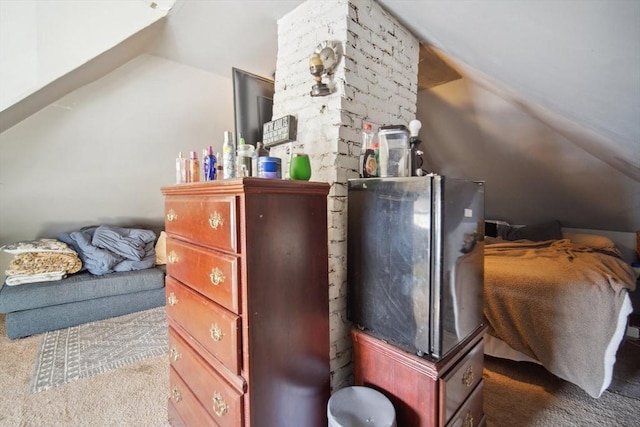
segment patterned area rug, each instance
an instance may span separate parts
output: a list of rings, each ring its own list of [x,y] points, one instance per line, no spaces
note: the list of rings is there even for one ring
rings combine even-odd
[[[35,393],[88,377],[166,353],[168,345],[167,328],[165,306],[153,309],[46,333],[43,338],[37,356],[31,388],[31,393]]]

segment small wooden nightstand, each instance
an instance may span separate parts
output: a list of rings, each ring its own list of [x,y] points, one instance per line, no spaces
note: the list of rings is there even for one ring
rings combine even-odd
[[[484,425],[486,421],[483,409],[483,338],[486,327],[481,327],[441,360],[433,361],[407,352],[357,329],[351,330],[354,344],[354,370],[355,384],[371,387],[380,391],[393,402],[396,412],[397,425],[407,427],[446,426],[475,427]]]

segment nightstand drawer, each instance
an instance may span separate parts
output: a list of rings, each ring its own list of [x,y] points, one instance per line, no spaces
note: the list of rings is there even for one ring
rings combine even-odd
[[[171,318],[182,327],[205,349],[221,362],[234,374],[238,375],[240,371],[240,364],[241,356],[239,335],[240,331],[240,318],[227,311],[203,296],[183,285],[167,275],[166,284],[167,306],[167,316]]]
[[[174,426],[215,426],[215,422],[211,418],[195,396],[177,373],[172,369],[170,369],[169,378],[170,391],[169,404],[169,421]]]
[[[481,381],[473,391],[466,402],[460,407],[459,411],[455,414],[447,425],[447,427],[475,427],[480,425],[484,418],[483,407],[483,387],[484,383]]]
[[[173,277],[231,311],[239,315],[239,304],[238,267],[239,261],[237,257],[210,250],[207,250],[169,237],[166,242],[167,260],[167,274]]]
[[[242,426],[243,394],[232,387],[205,361],[170,328],[169,342],[171,366],[189,386],[192,391],[209,414],[221,427]]]
[[[480,382],[482,380],[484,355],[483,352],[483,341],[481,340],[478,344],[469,351],[448,373],[443,376],[441,387],[442,387],[442,397],[444,401],[445,414],[444,423],[448,422],[461,405]]]
[[[235,252],[238,250],[237,237],[237,229],[236,198],[232,196],[199,197],[182,196],[178,197],[165,197],[165,229],[168,234],[174,234],[183,238],[205,245]]]

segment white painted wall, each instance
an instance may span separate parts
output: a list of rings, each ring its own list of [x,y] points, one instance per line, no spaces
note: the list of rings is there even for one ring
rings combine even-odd
[[[423,123],[420,148],[425,152],[425,167],[428,171],[469,179],[486,181],[486,218],[501,219],[517,224],[531,224],[557,218],[564,227],[632,232],[636,229],[638,218],[629,213],[640,209],[639,183],[588,152],[565,135],[570,126],[563,126],[561,132],[549,125],[549,120],[540,120],[538,114],[511,99],[501,97],[468,79],[462,79],[418,93],[418,117]],[[582,134],[582,143],[589,143],[589,134]]]
[[[175,0],[155,0],[156,7],[151,0],[122,0],[118,1],[100,0],[84,1],[38,0],[1,0],[0,5],[0,97],[0,112],[11,105],[114,46],[133,34],[165,16]]]
[[[488,214],[508,218],[517,224],[552,215],[571,227],[631,232],[640,229],[640,205],[637,179],[629,179],[640,169],[628,166],[640,163],[640,94],[639,37],[632,37],[639,31],[640,3],[624,0],[579,2],[568,0],[553,2],[462,2],[440,1],[421,2],[380,0],[424,39],[435,43],[461,66],[468,81],[467,86],[447,86],[419,93],[418,114],[423,122],[422,136],[432,153],[434,170],[459,172],[488,182]],[[149,48],[154,55],[209,72],[207,80],[228,81],[210,93],[205,85],[189,102],[195,106],[204,97],[221,108],[223,127],[214,118],[207,131],[213,139],[225,129],[233,129],[230,81],[232,65],[266,76],[275,68],[276,30],[275,18],[296,7],[303,0],[250,2],[237,0],[197,1],[178,0],[168,17],[164,31]],[[52,115],[48,106],[46,115],[41,113],[0,135],[0,244],[21,236],[31,238],[51,227],[47,214],[24,214],[12,204],[29,200],[31,187],[6,178],[27,175],[40,183],[57,180],[52,174],[60,168],[52,162],[49,151],[62,150],[63,141],[55,141],[57,129],[66,129],[67,156],[88,153],[75,138],[75,126],[81,136],[88,132],[88,124],[68,123],[66,115]],[[96,134],[106,127],[146,144],[146,128],[111,118],[128,115],[128,106],[120,104],[107,110],[95,110],[106,123],[94,120]],[[146,114],[167,118],[162,126],[181,128],[202,127],[181,111],[171,121],[169,113],[175,107],[170,103],[149,105]],[[129,81],[123,76],[129,96],[143,100],[151,91],[144,80]],[[151,164],[162,165],[179,150],[172,148],[169,154],[157,150],[157,145],[144,146]],[[192,85],[183,79],[192,73],[176,70],[170,74],[176,87]],[[29,157],[28,169],[16,169],[6,158]],[[13,31],[12,37],[22,37],[25,46],[36,43],[32,32]],[[188,152],[190,144],[159,138],[163,143]],[[109,100],[111,94],[102,90],[93,93],[83,92],[85,97]],[[117,173],[129,185],[135,181],[130,170],[123,168]],[[490,84],[478,85],[479,70],[486,70]],[[147,215],[147,211],[128,210],[127,217]],[[0,7],[29,1],[0,0]],[[14,76],[31,79],[29,67]],[[110,196],[110,205],[120,204],[117,191]],[[89,209],[83,222],[94,221],[96,214]],[[6,54],[5,37],[0,37],[0,55]],[[303,71],[299,78],[311,83],[311,76]],[[10,22],[2,22],[0,32],[12,27]],[[0,71],[5,72],[7,62],[1,57]],[[597,61],[591,69],[575,73],[593,62]],[[604,111],[608,114],[598,115],[591,121],[591,113]],[[76,209],[71,209],[65,216],[76,217]],[[584,48],[602,56],[585,55]],[[530,46],[546,39],[544,46]],[[551,77],[555,91],[548,91]],[[622,12],[625,19],[613,19]],[[38,200],[32,209],[42,208]],[[577,13],[567,15],[573,6]],[[514,21],[523,25],[514,29]],[[492,152],[504,152],[498,158]],[[34,13],[26,7],[25,15]]]
[[[160,186],[173,184],[175,179],[175,159],[179,151],[200,151],[210,144],[221,152],[223,131],[234,129],[232,86],[231,80],[185,65],[148,55],[142,55],[95,82],[73,92],[1,134],[0,149],[0,244],[38,237],[52,237],[58,232],[75,230],[79,227],[104,223],[126,225],[163,223],[163,202]]]

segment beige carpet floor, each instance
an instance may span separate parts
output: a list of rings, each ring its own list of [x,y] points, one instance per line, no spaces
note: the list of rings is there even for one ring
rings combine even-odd
[[[13,427],[81,426],[156,427],[167,426],[168,370],[168,355],[160,356],[35,394],[28,393],[41,335],[17,340],[8,340],[4,331],[4,315],[0,315],[0,426]],[[577,387],[555,377],[536,364],[520,363],[485,357],[484,407],[487,417],[487,427],[535,427],[608,426],[633,427],[640,426],[640,400],[606,391],[600,399],[593,399]],[[630,360],[635,367],[637,360]]]
[[[640,427],[640,399],[632,398],[606,390],[599,399],[594,399],[577,386],[556,377],[535,363],[517,362],[485,356],[484,383],[484,407],[487,418],[487,427],[580,427],[587,426],[610,427]],[[635,367],[640,367],[640,357],[626,362],[635,362]],[[640,355],[640,351],[636,351],[633,356]],[[633,381],[640,381],[637,376]]]
[[[125,426],[154,427],[168,426],[167,417],[168,380],[169,360],[167,355],[154,358],[48,390],[33,394],[29,393],[29,389],[41,335],[10,341],[6,336],[4,326],[4,315],[0,315],[0,426],[42,427],[47,426],[93,426],[97,427],[108,426],[121,427]]]

